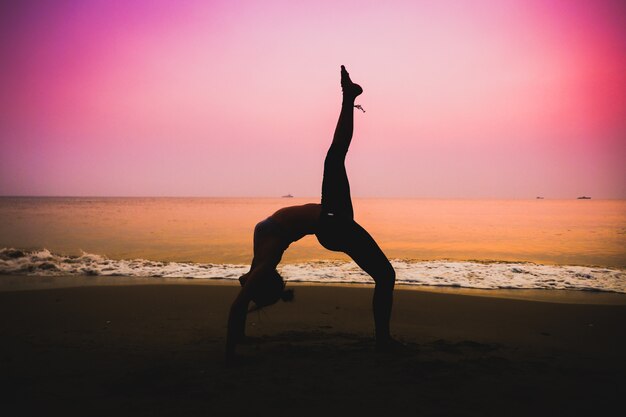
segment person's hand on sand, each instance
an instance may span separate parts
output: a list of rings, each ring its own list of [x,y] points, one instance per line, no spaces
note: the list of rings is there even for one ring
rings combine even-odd
[[[233,353],[232,355],[226,354],[224,363],[227,368],[235,368],[240,366],[244,366],[254,362],[253,358],[248,357]]]
[[[237,343],[243,345],[251,345],[260,343],[263,339],[260,337],[256,337],[248,336],[244,334],[245,335],[240,336]]]
[[[380,353],[393,353],[393,354],[410,352],[409,351],[407,344],[403,342],[397,340],[391,337],[386,340],[376,341],[376,351]]]

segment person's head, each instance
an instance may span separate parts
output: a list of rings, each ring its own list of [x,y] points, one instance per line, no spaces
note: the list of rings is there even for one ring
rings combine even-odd
[[[261,283],[255,292],[252,296],[252,300],[256,306],[253,310],[256,310],[268,306],[273,305],[281,299],[284,301],[292,301],[294,297],[294,290],[285,290],[285,282],[279,273],[275,269],[269,274],[261,279]],[[243,287],[247,281],[249,273],[242,275],[239,279],[240,283]]]

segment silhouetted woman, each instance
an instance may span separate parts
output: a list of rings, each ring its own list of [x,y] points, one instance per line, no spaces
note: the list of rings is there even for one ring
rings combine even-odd
[[[348,73],[342,65],[341,70],[341,84],[343,95],[341,111],[333,139],[325,160],[321,204],[309,204],[282,208],[255,226],[253,248],[254,254],[250,271],[240,278],[242,289],[232,304],[229,315],[226,354],[227,360],[234,358],[236,344],[245,338],[245,323],[250,301],[254,301],[258,308],[276,303],[279,299],[288,300],[293,298],[293,292],[284,290],[285,283],[276,268],[288,246],[306,235],[315,234],[319,242],[327,249],[346,253],[366,272],[375,280],[373,309],[377,350],[384,350],[396,343],[391,339],[389,326],[395,280],[395,272],[387,258],[369,233],[354,220],[350,189],[344,162],[353,134],[354,99],[364,91],[360,86],[352,82]]]

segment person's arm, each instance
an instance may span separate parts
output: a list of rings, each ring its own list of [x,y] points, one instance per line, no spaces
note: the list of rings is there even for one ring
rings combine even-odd
[[[260,284],[260,278],[266,273],[276,266],[265,263],[256,267],[249,274],[245,284],[233,302],[231,306],[228,319],[226,349],[225,355],[227,361],[232,361],[235,357],[235,349],[238,342],[244,338],[246,319],[249,304],[256,287]]]
[[[228,325],[226,347],[226,360],[231,362],[235,355],[235,348],[238,340],[240,340],[245,333],[246,316],[250,299],[247,295],[245,290],[243,287],[231,306],[228,319]]]

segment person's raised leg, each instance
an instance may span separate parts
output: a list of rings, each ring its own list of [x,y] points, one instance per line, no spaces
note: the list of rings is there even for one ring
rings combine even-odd
[[[335,148],[341,153],[346,154],[348,150],[353,134],[354,109],[354,105],[356,97],[363,93],[363,89],[357,84],[353,83],[348,72],[342,64],[341,69],[342,104],[342,106],[340,114],[333,138],[331,149]]]
[[[352,82],[348,73],[342,64],[341,69],[341,83],[343,94],[342,105],[337,125],[334,134],[332,143],[328,151],[324,164],[324,174],[322,186],[322,205],[327,212],[346,217],[352,218],[353,214],[348,177],[345,168],[345,158],[353,136],[354,114],[354,99],[364,91],[359,85]]]

